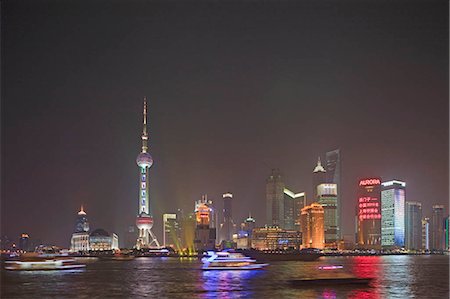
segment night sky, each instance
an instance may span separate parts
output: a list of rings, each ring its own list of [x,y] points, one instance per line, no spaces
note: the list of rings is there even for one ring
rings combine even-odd
[[[34,1],[2,1],[1,214],[1,234],[16,238],[23,232],[49,243],[68,247],[77,211],[83,203],[92,228],[103,228],[122,237],[127,226],[135,223],[138,200],[138,169],[135,159],[140,150],[142,123],[142,98],[147,95],[149,103],[150,150],[155,162],[150,171],[150,198],[157,236],[161,236],[162,213],[173,212],[178,208],[192,211],[196,200],[206,193],[211,200],[220,200],[222,193],[229,191],[234,194],[233,218],[239,223],[251,212],[259,225],[265,225],[265,181],[272,168],[280,168],[288,187],[294,191],[312,193],[312,174],[318,155],[339,147],[342,153],[344,234],[353,234],[357,183],[359,177],[380,176],[385,180],[399,179],[407,182],[407,200],[423,202],[423,216],[430,216],[432,203],[445,204],[448,213],[449,152],[448,99],[448,1],[223,1],[182,2],[166,1]]]

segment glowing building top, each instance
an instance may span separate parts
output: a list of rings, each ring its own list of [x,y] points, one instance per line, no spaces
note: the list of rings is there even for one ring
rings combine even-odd
[[[318,160],[316,167],[315,167],[313,172],[315,173],[320,172],[326,172],[326,171],[322,165],[321,164],[320,156],[319,155]]]

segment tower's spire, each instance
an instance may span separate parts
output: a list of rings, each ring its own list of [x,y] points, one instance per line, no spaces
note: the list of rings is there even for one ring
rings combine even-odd
[[[321,160],[319,155],[318,158],[317,164],[313,172],[315,173],[318,172],[326,172],[326,171],[322,165],[321,164]]]
[[[79,210],[78,215],[86,215],[86,213],[85,213],[83,205],[81,205],[80,212]]]
[[[148,148],[147,142],[148,138],[147,125],[147,101],[146,97],[144,97],[143,110],[143,124],[142,141],[142,152],[147,152]]]
[[[317,166],[321,166],[321,160],[319,155],[318,158]]]

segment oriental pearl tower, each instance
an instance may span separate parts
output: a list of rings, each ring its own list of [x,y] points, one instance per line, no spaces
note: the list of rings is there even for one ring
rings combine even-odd
[[[139,206],[138,215],[136,219],[136,225],[139,231],[139,236],[137,240],[136,247],[137,249],[153,247],[160,247],[159,243],[151,229],[153,225],[153,218],[150,210],[149,193],[149,170],[153,163],[152,157],[148,152],[147,111],[147,102],[145,97],[144,99],[143,114],[143,130],[141,138],[142,140],[142,148],[141,152],[137,157],[136,162],[139,167],[140,172],[139,177]]]

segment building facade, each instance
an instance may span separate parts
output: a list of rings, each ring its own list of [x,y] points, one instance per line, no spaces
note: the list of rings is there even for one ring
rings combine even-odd
[[[177,214],[170,214],[167,213],[163,214],[163,246],[166,247],[171,247],[177,250],[181,250],[180,241],[180,228],[177,217]]]
[[[276,169],[273,169],[271,174],[266,181],[266,220],[268,225],[284,226],[284,187],[285,187],[280,171]]]
[[[119,243],[118,236],[114,233],[110,234],[106,231],[102,229],[95,229],[89,236],[89,243],[90,251],[100,251],[115,250],[119,249]]]
[[[326,163],[325,167],[326,171],[327,183],[336,184],[337,190],[336,202],[337,208],[337,228],[338,238],[340,239],[342,238],[341,225],[342,210],[341,193],[342,193],[341,188],[341,167],[342,169],[341,162],[341,153],[340,149],[336,149],[326,153],[325,158],[326,156]]]
[[[90,231],[89,223],[87,217],[87,215],[82,206],[80,210],[77,214],[75,225],[74,233],[72,234],[71,241],[70,252],[88,252],[90,249],[89,229]]]
[[[303,248],[314,248],[323,249],[325,245],[324,217],[324,209],[320,204],[316,203],[312,203],[311,205],[304,207],[301,211],[302,245]]]
[[[219,234],[220,238],[219,243],[223,241],[231,241],[235,230],[235,225],[232,218],[232,210],[233,194],[229,192],[222,194],[223,201],[223,205],[222,216],[223,214],[222,222],[220,226],[220,230]]]
[[[357,247],[361,249],[370,249],[381,250],[381,188],[381,178],[368,178],[359,180],[358,187],[358,197],[356,211],[357,209]]]
[[[430,244],[431,250],[444,250],[444,205],[432,205],[432,214],[430,228],[430,238],[431,236]]]
[[[381,200],[381,244],[383,248],[401,248],[405,246],[405,195],[406,183],[398,180],[393,180],[382,183]]]
[[[422,219],[422,250],[427,251],[431,250],[430,249],[430,219],[426,217]]]
[[[277,226],[264,226],[266,227],[257,228],[253,229],[252,233],[251,242],[251,248],[259,250],[286,250],[291,249],[296,250],[300,249],[301,241],[301,233],[297,231],[285,230]]]
[[[305,205],[306,199],[305,192],[295,193],[288,189],[289,188],[284,188],[283,192],[284,194],[284,211],[283,224],[279,227],[289,230],[293,230],[300,231],[300,222],[301,210]]]
[[[214,250],[216,243],[216,230],[215,226],[217,218],[212,200],[208,200],[207,195],[203,195],[201,200],[197,200],[195,203],[195,216],[196,222],[195,233],[194,246],[196,251]]]
[[[422,250],[422,205],[420,202],[406,201],[405,227],[405,248],[409,250]]]
[[[325,183],[317,186],[317,191],[318,203],[323,207],[324,211],[324,220],[325,242],[327,245],[327,247],[336,247],[337,243],[339,239],[338,214],[337,199],[337,184],[331,183]]]

